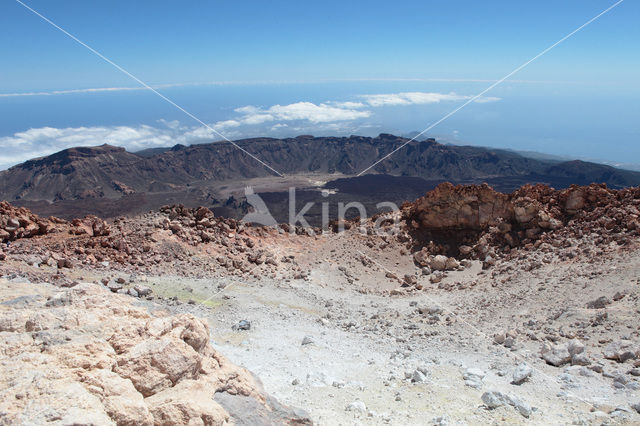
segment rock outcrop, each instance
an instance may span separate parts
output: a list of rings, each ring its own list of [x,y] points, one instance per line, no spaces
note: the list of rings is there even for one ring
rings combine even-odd
[[[454,186],[450,183],[443,183],[427,194],[413,203],[408,214],[414,220],[418,221],[417,226],[432,229],[444,229],[453,228],[478,230],[491,225],[497,225],[499,221],[511,221],[514,216],[514,207],[510,200],[508,195],[497,192],[487,185]]]
[[[58,232],[60,225],[66,224],[66,221],[52,217],[45,219],[33,214],[29,209],[16,207],[4,201],[0,201],[0,241],[3,242],[11,241],[22,238],[28,238],[41,235],[45,235],[49,233]]]
[[[458,247],[448,247],[449,254],[466,256],[470,255],[483,260],[489,256],[495,260],[495,251],[503,251],[538,242],[553,242],[554,236],[580,236],[586,233],[595,232],[623,242],[626,236],[635,235],[640,229],[640,188],[613,190],[599,183],[583,187],[574,185],[564,190],[555,190],[545,185],[526,185],[510,194],[501,194],[485,184],[481,185],[454,186],[449,183],[443,183],[423,197],[403,207],[403,216],[411,233],[424,244],[430,239],[439,239],[449,243],[454,242]]]
[[[235,423],[240,415],[262,424],[310,424],[305,414],[282,406],[265,394],[258,380],[247,371],[232,364],[211,347],[207,323],[189,314],[171,316],[160,313],[150,314],[147,309],[131,305],[131,298],[113,294],[99,285],[82,283],[63,291],[49,284],[29,285],[0,281],[1,292],[0,317],[0,385],[4,391],[0,405],[0,423],[5,424],[90,424],[145,425],[162,424],[219,425]],[[241,413],[225,409],[239,404],[249,409]]]

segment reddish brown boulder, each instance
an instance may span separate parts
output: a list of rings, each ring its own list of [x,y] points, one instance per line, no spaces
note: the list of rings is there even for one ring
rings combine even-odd
[[[40,235],[44,235],[48,233],[56,231],[56,225],[67,224],[63,220],[55,218],[44,219],[32,213],[29,209],[16,207],[4,201],[0,202],[0,240],[3,242],[10,241],[22,238],[29,238]]]
[[[507,195],[495,191],[487,185],[454,186],[450,183],[443,183],[421,198],[412,203],[409,214],[422,227],[430,229],[455,228],[460,229],[480,229],[489,225],[497,225],[500,219],[505,218],[511,220],[514,215],[513,207]]]

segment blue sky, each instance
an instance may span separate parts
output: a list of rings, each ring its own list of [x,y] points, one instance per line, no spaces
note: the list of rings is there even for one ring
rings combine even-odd
[[[595,0],[553,2],[473,1],[338,2],[230,1],[207,2],[31,0],[26,3],[159,90],[231,137],[293,135],[296,131],[323,134],[356,132],[364,134],[385,130],[401,133],[418,131],[487,86],[491,82],[458,80],[496,80],[615,2]],[[455,142],[543,151],[557,154],[640,163],[637,119],[629,112],[640,107],[639,2],[627,1],[513,77],[517,81],[505,83],[487,95],[486,103],[475,103],[433,131],[431,135]],[[214,138],[201,132],[196,123],[144,91],[52,93],[79,89],[136,87],[136,83],[13,1],[5,0],[0,8],[0,142],[7,147],[0,158],[1,167],[75,143],[92,144],[108,140],[133,148],[177,141],[192,142]],[[145,138],[120,138],[126,131],[139,132],[148,127]],[[372,95],[386,95],[389,102],[374,105]],[[225,82],[221,85],[165,86]],[[49,95],[5,96],[41,92]],[[423,93],[407,101],[406,93]]]

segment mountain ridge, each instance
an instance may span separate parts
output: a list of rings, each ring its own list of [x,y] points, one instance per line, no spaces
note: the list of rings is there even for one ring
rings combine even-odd
[[[433,139],[408,143],[409,139],[388,134],[381,134],[377,137],[352,136],[346,137],[316,137],[304,135],[293,138],[254,138],[233,142],[284,175],[315,174],[352,178],[379,159],[402,147],[367,173],[404,177],[418,177],[428,181],[450,181],[456,183],[488,183],[505,192],[521,184],[542,182],[561,188],[573,184],[605,183],[614,189],[640,185],[640,173],[577,160],[565,162],[532,159],[510,151],[470,146],[444,145]],[[32,203],[39,202],[68,204],[80,200],[104,202],[134,195],[141,200],[151,194],[180,193],[213,183],[239,181],[273,176],[272,172],[229,142],[215,142],[188,146],[176,145],[169,149],[154,150],[139,154],[106,144],[94,147],[76,147],[24,162],[0,173],[0,198],[12,202]]]

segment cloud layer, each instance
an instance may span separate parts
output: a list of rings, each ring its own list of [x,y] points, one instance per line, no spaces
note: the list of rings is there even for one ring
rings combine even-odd
[[[373,113],[370,108],[413,105],[431,104],[449,101],[465,101],[473,98],[472,96],[460,95],[453,92],[447,94],[431,92],[403,92],[399,93],[360,95],[361,101],[328,102],[317,104],[306,102],[300,102],[287,105],[274,105],[268,108],[262,108],[254,106],[247,106],[238,108],[234,111],[241,115],[237,118],[215,123],[214,128],[219,131],[244,126],[258,125],[270,122],[277,122],[276,126],[282,127],[283,123],[290,121],[306,121],[313,124],[328,123],[343,121],[351,121],[370,117]],[[492,102],[501,99],[493,97],[480,97],[474,101],[480,103]]]
[[[217,130],[238,127],[242,125],[257,125],[272,122],[278,122],[278,124],[285,124],[282,122],[295,121],[305,121],[314,124],[353,120],[370,117],[371,111],[364,111],[340,105],[331,105],[327,103],[316,104],[309,102],[299,102],[287,105],[275,105],[265,109],[253,106],[247,106],[235,109],[235,112],[241,115],[239,118],[217,122],[213,127]]]
[[[277,104],[268,107],[246,106],[234,110],[236,116],[210,124],[212,128],[231,139],[261,135],[281,136],[305,133],[328,134],[348,134],[358,130],[375,127],[366,120],[374,115],[374,109],[381,107],[416,105],[468,100],[473,97],[453,93],[404,92],[385,94],[372,94],[359,96],[358,100],[335,102],[328,101],[323,103],[299,102],[286,105]],[[131,127],[127,126],[108,126],[57,128],[47,127],[31,129],[0,138],[0,146],[4,147],[0,155],[0,170],[32,158],[48,155],[73,146],[94,146],[106,143],[126,147],[130,152],[148,148],[172,146],[179,143],[186,145],[219,139],[213,132],[204,126],[185,126],[177,121],[159,120],[157,126],[143,125]],[[499,98],[478,98],[476,102],[495,102]]]
[[[9,136],[0,138],[0,145],[4,148],[0,156],[0,170],[32,158],[48,155],[70,147],[79,146],[93,146],[108,143],[113,145],[124,146],[130,150],[137,150],[151,147],[170,146],[176,143],[176,132],[169,128],[164,129],[143,125],[136,127],[119,126],[107,127],[91,127],[57,128],[47,127],[32,129]]]
[[[466,101],[472,99],[472,96],[458,95],[453,92],[447,94],[426,92],[404,92],[400,93],[365,95],[361,96],[367,104],[373,107],[408,105],[414,105],[440,103],[446,101]],[[474,101],[480,103],[490,102],[500,100],[500,98],[492,97],[480,97]]]

